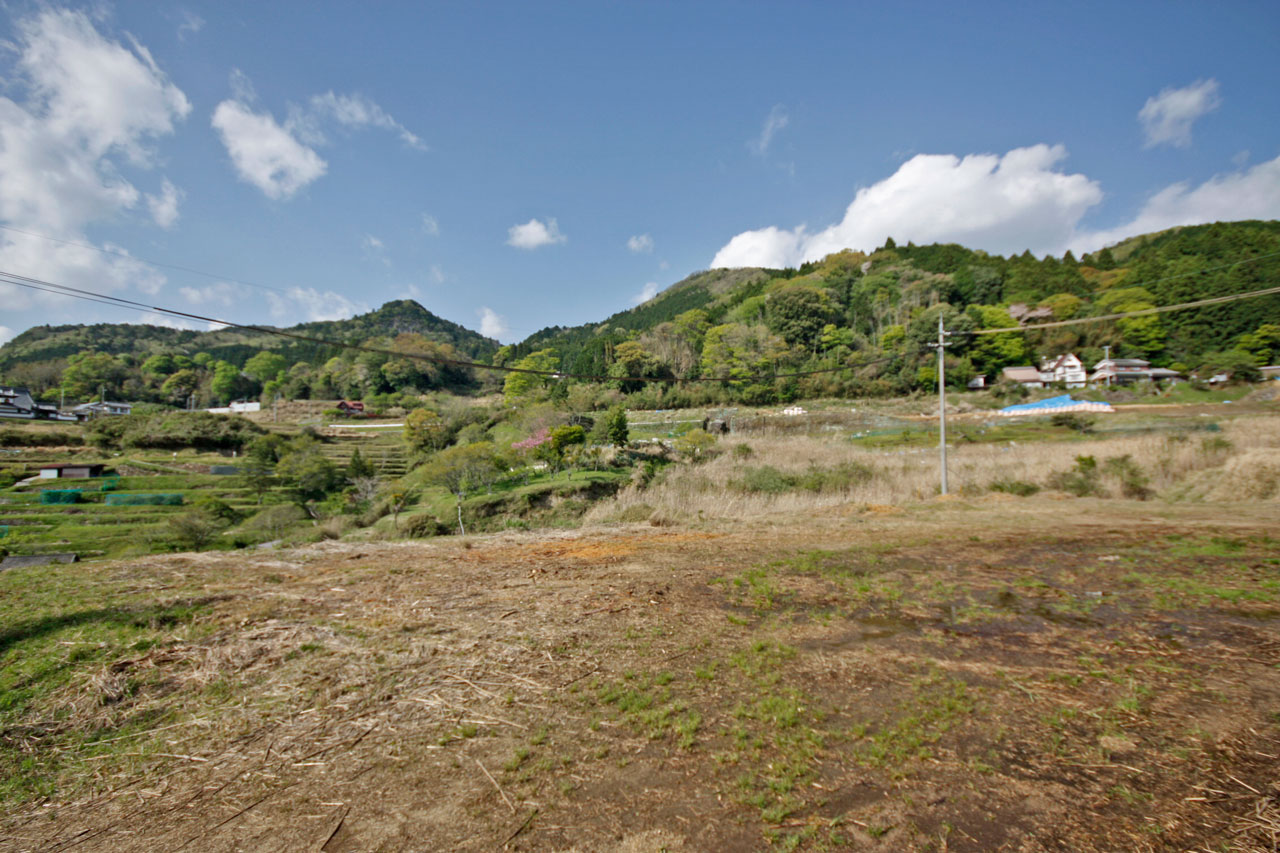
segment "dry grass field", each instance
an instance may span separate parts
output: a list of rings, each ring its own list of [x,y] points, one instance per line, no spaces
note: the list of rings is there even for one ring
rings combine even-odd
[[[1275,851],[1280,834],[1280,535],[1277,531],[1280,435],[1272,410],[1241,410],[1214,429],[1178,428],[958,445],[952,453],[953,496],[934,497],[935,455],[912,445],[874,449],[819,436],[745,435],[723,440],[709,462],[668,466],[594,510],[584,529],[381,543],[329,542],[288,550],[168,555],[0,572],[0,851],[375,851],[423,850],[628,851]]]
[[[1280,693],[1280,571],[1272,504],[1209,505],[994,495],[896,508],[836,506],[789,516],[673,528],[633,525],[560,533],[356,546],[336,543],[255,555],[216,553],[10,571],[1,576],[5,799],[0,850],[846,850],[1263,850],[1275,842]]]

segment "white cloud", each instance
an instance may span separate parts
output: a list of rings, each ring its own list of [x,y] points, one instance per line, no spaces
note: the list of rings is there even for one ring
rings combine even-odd
[[[430,214],[422,213],[422,227],[423,233],[429,236],[439,236],[440,232],[439,224],[436,218]]]
[[[513,226],[509,230],[507,245],[526,250],[532,250],[545,246],[567,242],[567,237],[560,233],[556,219],[550,217],[546,223],[534,218],[527,223]]]
[[[1211,78],[1198,81],[1182,89],[1166,88],[1157,95],[1148,99],[1137,115],[1146,135],[1145,147],[1150,148],[1162,144],[1185,147],[1191,143],[1191,127],[1196,120],[1217,108],[1221,102],[1218,82]]]
[[[381,250],[385,247],[383,241],[375,236],[367,234],[362,237],[361,242],[362,248],[369,250]]]
[[[147,194],[147,203],[153,219],[158,226],[165,229],[171,228],[176,222],[179,217],[179,204],[183,194],[167,178],[163,181],[160,196]]]
[[[1082,232],[1073,239],[1072,246],[1076,251],[1091,251],[1135,235],[1162,230],[1175,226],[1252,219],[1280,219],[1280,157],[1248,169],[1214,176],[1193,189],[1187,182],[1173,184],[1152,196],[1132,221],[1111,229]]]
[[[182,18],[178,25],[177,36],[180,41],[185,41],[187,36],[195,34],[201,31],[205,25],[205,20],[196,14],[188,10],[184,10],[181,14]]]
[[[120,173],[122,164],[149,169],[154,158],[151,147],[158,138],[168,135],[192,109],[184,93],[167,79],[144,46],[132,41],[128,47],[104,37],[82,12],[48,9],[16,23],[14,41],[6,45],[15,58],[11,68],[0,70],[6,84],[0,103],[0,221],[54,240],[6,231],[0,239],[0,267],[66,285],[113,291],[133,286],[154,293],[166,279],[116,247],[102,245],[111,255],[94,250],[84,232],[93,223],[116,221],[135,209],[144,196]],[[0,303],[12,311],[61,298],[0,284]],[[152,215],[159,223],[169,215],[163,190]],[[171,213],[176,216],[176,191]]]
[[[476,312],[481,317],[480,331],[482,335],[490,338],[499,339],[508,332],[507,320],[485,305]]]
[[[766,118],[759,136],[748,142],[748,147],[758,155],[763,157],[767,152],[776,133],[788,126],[789,117],[783,104],[776,104]]]
[[[271,199],[285,199],[326,173],[327,164],[314,150],[301,142],[289,128],[281,126],[269,112],[255,113],[250,106],[249,92],[235,81],[244,81],[243,75],[233,75],[233,89],[237,89],[237,97],[221,102],[214,111],[211,124],[218,132],[240,178],[256,187]]]
[[[446,276],[440,265],[432,265],[430,269],[430,274],[433,282],[437,284],[441,284],[445,282]]]
[[[632,297],[632,305],[638,305],[648,301],[658,294],[659,290],[659,285],[655,282],[649,282],[645,284],[640,293]]]
[[[186,300],[194,306],[216,306],[229,307],[244,299],[246,295],[244,288],[236,284],[225,282],[217,282],[203,287],[187,286],[180,287],[179,291]]]
[[[310,103],[313,113],[320,116],[328,116],[344,126],[354,128],[369,126],[394,131],[407,146],[422,151],[429,150],[424,142],[397,121],[375,102],[361,95],[339,95],[331,91],[321,95],[312,96]]]
[[[209,326],[182,318],[160,312],[148,311],[142,313],[138,322],[148,325],[183,330],[200,330]]]
[[[1082,216],[1104,197],[1098,184],[1081,174],[1067,174],[1054,167],[1067,155],[1064,147],[1041,145],[1011,150],[1004,155],[915,155],[888,178],[858,191],[841,222],[811,234],[804,224],[790,231],[772,226],[735,235],[714,257],[711,267],[795,266],[845,248],[873,249],[891,236],[900,242],[954,242],[999,253],[1019,252],[1028,248],[1038,252],[1060,251],[1069,243]]]
[[[634,253],[652,253],[655,246],[653,238],[648,233],[629,237],[627,243],[627,248]]]
[[[313,288],[293,287],[286,294],[266,293],[272,316],[294,322],[312,322],[345,319],[360,313],[366,313],[370,310],[366,303],[351,300],[344,295],[333,291],[319,291]],[[303,314],[303,320],[297,320],[299,312]]]
[[[17,332],[10,328],[2,325],[0,325],[0,346],[17,336]]]

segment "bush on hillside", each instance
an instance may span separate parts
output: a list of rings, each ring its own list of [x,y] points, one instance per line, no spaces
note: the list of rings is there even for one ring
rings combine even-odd
[[[200,412],[169,412],[160,414],[104,417],[90,422],[86,428],[86,441],[102,449],[128,449],[132,448],[217,450],[241,448],[254,438],[267,432],[262,427],[241,417]]]

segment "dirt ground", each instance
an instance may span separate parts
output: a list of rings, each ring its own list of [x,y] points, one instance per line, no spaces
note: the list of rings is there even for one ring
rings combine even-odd
[[[752,851],[756,850],[1107,851],[1275,850],[1280,826],[1280,562],[1274,505],[1184,505],[993,496],[908,507],[848,507],[823,514],[708,529],[628,526],[373,545],[326,544],[290,551],[180,555],[81,567],[111,608],[184,603],[196,614],[189,623],[157,629],[160,642],[119,656],[80,685],[87,694],[128,676],[132,688],[111,703],[120,741],[67,765],[47,797],[9,804],[0,824],[0,850],[247,851]],[[47,761],[37,736],[5,732],[5,744]]]

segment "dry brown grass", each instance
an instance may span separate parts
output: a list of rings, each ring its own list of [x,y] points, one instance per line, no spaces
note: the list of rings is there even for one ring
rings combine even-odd
[[[631,509],[630,521],[641,507],[651,507],[654,517],[669,519],[726,519],[792,513],[850,504],[899,506],[935,497],[938,489],[938,458],[936,449],[876,450],[862,449],[837,436],[826,438],[803,435],[788,437],[728,437],[719,443],[725,452],[703,465],[673,467],[646,489],[635,485],[622,491],[615,500],[598,505],[587,515],[588,521],[608,521]],[[1225,423],[1220,432],[1150,433],[1076,441],[1051,441],[957,445],[948,449],[950,490],[956,494],[984,494],[995,480],[1020,481],[1044,487],[1051,473],[1072,469],[1078,456],[1093,456],[1098,460],[1127,455],[1143,469],[1156,496],[1179,500],[1273,500],[1280,496],[1280,420],[1268,415],[1241,417]],[[789,491],[778,494],[744,492],[731,486],[747,468],[768,465],[787,473],[800,473],[812,466],[828,469],[847,464],[867,465],[876,473],[868,481],[830,492]],[[744,442],[753,449],[750,458],[740,459],[731,451]],[[1109,497],[1120,497],[1119,485],[1103,481]]]

